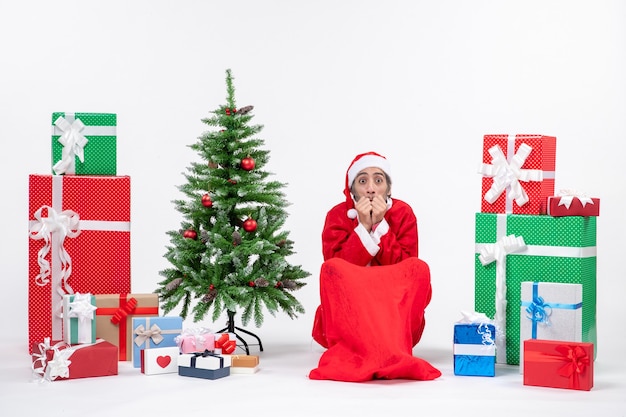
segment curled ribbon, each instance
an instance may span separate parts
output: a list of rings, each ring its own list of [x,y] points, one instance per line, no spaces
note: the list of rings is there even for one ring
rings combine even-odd
[[[51,270],[50,265],[46,258],[52,247],[51,237],[53,232],[58,234],[57,246],[59,258],[61,262],[61,282],[63,286],[68,289],[68,294],[73,292],[67,284],[72,269],[71,258],[69,254],[65,249],[63,244],[66,237],[74,238],[80,234],[80,219],[78,214],[71,210],[65,210],[58,214],[52,207],[43,205],[34,214],[36,221],[31,226],[29,231],[31,239],[37,240],[44,239],[44,246],[38,251],[38,263],[40,268],[40,272],[35,278],[36,285],[43,286],[47,285],[50,281]],[[43,217],[43,210],[47,210],[47,217]]]
[[[54,172],[58,175],[74,172],[75,157],[78,157],[81,162],[84,162],[84,148],[88,141],[86,137],[81,133],[85,127],[80,119],[76,119],[71,123],[61,116],[53,123],[63,132],[58,140],[63,146],[62,155],[62,159],[57,162],[53,167]]]
[[[568,210],[574,198],[578,198],[580,201],[583,207],[585,207],[587,203],[594,204],[593,200],[589,197],[582,193],[575,190],[565,189],[559,191],[558,195],[561,196],[558,205],[561,206],[565,206]]]
[[[535,296],[530,304],[525,309],[526,313],[526,317],[530,320],[537,323],[543,323],[549,326],[549,317],[552,313],[552,309],[550,305],[544,301],[543,297],[539,296]]]
[[[520,207],[528,202],[529,198],[527,194],[519,182],[539,181],[543,181],[543,172],[539,170],[521,168],[527,158],[532,151],[532,147],[523,142],[509,162],[505,156],[501,148],[497,145],[491,147],[488,151],[492,158],[492,164],[481,164],[478,172],[484,176],[493,178],[493,183],[491,187],[485,194],[484,199],[491,204],[495,202],[505,190],[508,190],[510,198],[515,201]]]
[[[506,285],[506,255],[526,250],[526,245],[522,236],[508,235],[501,238],[496,243],[486,245],[480,250],[479,259],[483,266],[485,266],[495,261],[496,265],[496,280],[495,311],[494,320],[497,331],[496,336],[497,353],[501,356],[497,362],[507,362],[503,358],[505,354],[506,344],[506,337],[504,329],[506,329],[506,307],[507,303],[506,294],[507,290]]]
[[[58,378],[70,378],[70,373],[69,367],[72,363],[69,359],[77,350],[103,342],[103,339],[99,339],[94,343],[83,344],[72,346],[62,341],[50,346],[50,338],[45,338],[43,343],[38,344],[39,354],[34,351],[32,355],[35,359],[31,366],[32,370],[41,377],[41,382],[48,381],[52,381]],[[47,361],[47,351],[53,350],[53,355],[51,360]]]
[[[69,349],[63,349],[61,348],[70,346],[63,342],[59,342],[52,346],[50,344],[50,338],[45,338],[43,343],[38,344],[39,354],[34,351],[32,355],[35,359],[32,363],[31,367],[35,374],[42,376],[41,381],[52,381],[59,377],[69,377],[69,366],[71,362],[69,358],[73,352]],[[53,350],[53,360],[47,361],[47,350]],[[69,350],[71,352],[65,352]]]
[[[150,339],[157,345],[164,339],[161,333],[161,330],[157,324],[152,324],[151,329],[146,329],[144,325],[142,324],[136,327],[133,333],[137,335],[133,342],[138,346],[140,346]]]
[[[497,328],[496,324],[489,317],[483,313],[475,312],[476,311],[469,312],[465,311],[461,311],[462,316],[463,316],[461,320],[457,321],[457,323],[462,324],[479,324],[477,331],[482,337],[482,345],[493,345],[495,342],[491,331],[488,326],[489,323],[494,326],[496,334],[500,333],[502,331]]]

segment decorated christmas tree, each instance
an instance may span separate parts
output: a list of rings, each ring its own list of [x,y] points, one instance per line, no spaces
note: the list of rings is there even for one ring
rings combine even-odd
[[[196,143],[189,146],[199,154],[202,162],[192,162],[184,175],[187,182],[177,187],[187,198],[173,201],[176,209],[183,217],[180,230],[167,232],[171,240],[164,256],[172,265],[160,272],[162,279],[157,290],[165,314],[181,305],[180,315],[185,318],[191,314],[194,322],[200,321],[212,312],[211,318],[214,323],[224,312],[228,312],[230,331],[235,312],[241,313],[241,322],[246,326],[252,318],[256,326],[260,327],[264,320],[264,310],[273,315],[280,310],[293,319],[300,313],[304,313],[304,308],[292,293],[307,284],[302,281],[311,274],[290,263],[288,257],[294,253],[294,242],[290,240],[288,231],[282,230],[287,216],[286,208],[289,204],[282,190],[286,184],[269,178],[271,173],[264,170],[269,158],[269,152],[263,149],[264,141],[257,136],[263,129],[262,125],[252,124],[254,106],[236,107],[232,71],[226,70],[227,103],[211,112],[209,117],[201,120],[211,128],[201,135]]]

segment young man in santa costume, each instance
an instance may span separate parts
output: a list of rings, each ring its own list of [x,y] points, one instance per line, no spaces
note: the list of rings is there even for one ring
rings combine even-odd
[[[418,231],[416,217],[411,207],[404,201],[391,197],[391,169],[387,158],[375,152],[368,152],[356,156],[347,170],[344,190],[345,200],[335,206],[327,213],[322,234],[322,248],[324,261],[320,278],[321,303],[316,312],[312,332],[313,339],[327,349],[338,345],[342,350],[349,344],[348,351],[341,354],[359,355],[361,327],[365,326],[377,333],[376,322],[379,317],[390,325],[379,323],[386,332],[398,321],[398,340],[404,342],[401,354],[411,355],[412,348],[419,342],[425,326],[424,311],[431,298],[430,272],[427,264],[418,258]],[[337,375],[332,374],[330,358],[321,358],[319,368],[311,373],[312,379],[335,379],[356,380],[399,377],[407,377],[417,379],[434,379],[440,375],[439,371],[433,368],[426,373],[410,371],[408,376],[401,370],[388,373],[376,371],[376,364],[370,379],[368,373],[352,376],[341,372]],[[398,286],[388,294],[393,299],[385,300],[385,293],[379,289],[394,285]],[[361,311],[375,318],[360,321],[354,315]],[[410,317],[393,317],[403,310]],[[366,274],[373,276],[373,281],[368,283],[365,278]],[[368,362],[369,351],[359,360]],[[371,350],[372,344],[364,343],[364,350]],[[385,349],[383,345],[375,354],[390,355],[379,351]],[[353,326],[343,324],[354,320]],[[381,273],[380,279],[376,275],[377,271]],[[359,306],[367,302],[369,306]]]

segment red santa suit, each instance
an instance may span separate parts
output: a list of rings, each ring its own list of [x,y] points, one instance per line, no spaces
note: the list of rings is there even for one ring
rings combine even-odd
[[[385,158],[373,151],[356,157],[347,172],[344,193],[346,200],[333,207],[327,214],[322,235],[323,263],[320,276],[320,305],[316,310],[312,333],[313,339],[328,350],[323,354],[318,367],[309,374],[310,379],[330,379],[352,381],[362,381],[379,378],[435,379],[441,373],[422,359],[412,357],[412,349],[420,340],[425,324],[424,311],[431,298],[430,272],[427,264],[418,258],[418,233],[416,217],[411,207],[402,200],[387,198],[388,209],[382,221],[369,231],[359,223],[349,186],[360,170],[372,166],[380,168],[389,175],[390,168]],[[385,333],[390,334],[386,341],[373,341]],[[384,364],[395,356],[394,366]]]

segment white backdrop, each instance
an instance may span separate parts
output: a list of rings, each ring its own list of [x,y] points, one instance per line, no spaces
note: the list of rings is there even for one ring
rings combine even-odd
[[[187,147],[207,128],[199,120],[225,101],[225,69],[232,68],[238,105],[255,105],[253,122],[266,126],[260,134],[272,156],[267,167],[275,179],[288,183],[289,216],[286,226],[298,252],[289,260],[311,272],[308,286],[296,293],[308,312],[297,320],[268,315],[262,328],[251,327],[266,343],[309,342],[314,310],[318,303],[318,272],[322,260],[320,234],[326,210],[341,199],[346,166],[357,153],[374,150],[386,155],[392,163],[395,196],[412,203],[419,220],[421,257],[430,264],[434,293],[423,343],[449,347],[453,322],[460,318],[460,310],[473,310],[474,215],[480,208],[480,176],[476,173],[482,154],[483,133],[537,133],[557,136],[556,188],[576,188],[602,200],[598,227],[598,355],[616,355],[626,336],[616,328],[626,292],[622,255],[626,224],[621,214],[626,206],[623,165],[626,135],[626,3],[619,1],[378,1],[202,1],[198,0],[16,1],[0,0],[0,116],[3,134],[2,224],[1,255],[5,286],[1,294],[3,336],[27,349],[27,224],[28,174],[50,172],[50,118],[53,111],[118,113],[118,174],[132,176],[132,291],[152,292],[160,279],[158,271],[168,266],[163,256],[168,242],[166,231],[179,228],[181,218],[170,201],[181,196],[176,187],[184,181],[182,173],[197,155]],[[185,324],[223,327],[226,319],[217,323]]]

